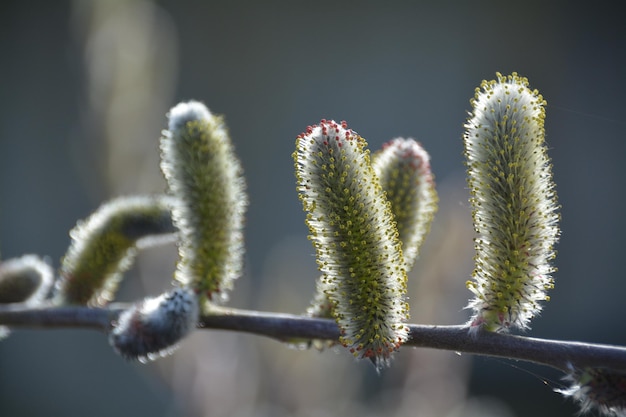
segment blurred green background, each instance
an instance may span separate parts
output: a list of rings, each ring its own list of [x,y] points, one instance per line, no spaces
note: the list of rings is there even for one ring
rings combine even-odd
[[[623,255],[624,251],[626,180],[623,170],[626,153],[626,30],[618,3],[547,1],[378,2],[374,1],[75,1],[0,2],[0,251],[4,259],[31,252],[47,256],[56,267],[67,247],[71,228],[106,199],[122,194],[162,192],[165,186],[158,167],[158,140],[168,109],[180,100],[199,99],[217,113],[224,114],[246,173],[250,202],[246,232],[246,274],[237,282],[231,305],[299,314],[307,307],[317,273],[302,210],[296,195],[291,155],[297,134],[323,117],[346,121],[376,149],[395,136],[416,137],[430,153],[441,199],[439,212],[410,284],[413,323],[460,324],[470,316],[464,307],[470,294],[464,287],[472,269],[472,231],[465,187],[461,137],[470,99],[481,80],[517,70],[548,100],[546,130],[562,212],[562,238],[558,247],[556,287],[529,336],[625,344]],[[551,390],[561,387],[559,374],[527,364],[405,348],[398,353],[392,367],[378,376],[369,363],[356,363],[345,351],[297,351],[259,337],[216,331],[198,331],[171,357],[145,366],[123,361],[109,348],[104,334],[81,330],[17,330],[0,344],[0,416],[338,416],[573,416],[577,408]],[[166,290],[177,256],[173,246],[144,252],[121,288],[120,299],[129,301]]]

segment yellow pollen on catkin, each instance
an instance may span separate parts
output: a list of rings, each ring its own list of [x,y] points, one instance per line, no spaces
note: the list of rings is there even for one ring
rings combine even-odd
[[[506,330],[510,327],[528,328],[529,321],[542,310],[539,302],[549,299],[545,292],[553,283],[551,274],[556,270],[550,262],[555,256],[554,246],[559,236],[559,219],[557,197],[544,137],[545,101],[537,91],[529,88],[527,79],[514,73],[505,77],[498,73],[496,80],[482,82],[471,102],[473,109],[465,126],[464,142],[468,173],[468,185],[471,193],[472,215],[477,236],[475,240],[476,262],[473,278],[466,286],[476,296],[468,305],[474,313],[469,325],[473,328],[481,327],[494,331]]]
[[[317,262],[323,277],[318,283],[318,295],[321,291],[329,300],[327,312],[335,318],[342,333],[340,341],[355,357],[371,359],[377,368],[388,364],[392,354],[409,336],[404,324],[408,319],[408,308],[404,302],[406,291],[406,268],[391,209],[372,167],[365,140],[342,123],[322,120],[319,125],[312,126],[297,138],[294,157],[298,189],[303,206],[312,216],[306,220],[317,255]],[[326,164],[334,175],[324,176],[324,171],[317,167]],[[325,298],[315,298],[323,303]],[[319,233],[328,229],[331,233]],[[314,312],[318,315],[322,312],[318,309]],[[331,157],[334,163],[330,169]],[[338,153],[342,158],[335,158]]]

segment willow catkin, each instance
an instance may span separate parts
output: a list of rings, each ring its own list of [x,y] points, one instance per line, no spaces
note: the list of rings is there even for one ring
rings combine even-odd
[[[180,257],[174,278],[183,285],[192,287],[202,301],[224,301],[227,297],[227,291],[232,289],[234,281],[242,274],[244,249],[243,242],[244,217],[248,202],[241,164],[236,156],[222,117],[214,115],[201,102],[192,101],[179,104],[170,110],[168,130],[163,132],[161,140],[161,169],[167,181],[170,193],[176,197],[178,202],[173,209],[173,221],[180,231],[179,253]],[[201,302],[201,309],[207,306]]]
[[[372,166],[391,205],[402,246],[407,271],[411,269],[418,257],[421,246],[429,232],[431,223],[437,210],[438,198],[430,165],[430,156],[420,144],[413,139],[396,138],[383,145],[382,149],[374,153],[372,157]]]
[[[198,299],[190,288],[178,287],[157,297],[148,298],[136,303],[120,314],[109,335],[109,341],[115,351],[125,358],[144,362],[164,356],[170,353],[176,348],[178,343],[194,329],[198,319],[199,312]]]
[[[366,141],[344,123],[322,120],[319,125],[311,126],[297,138],[294,157],[299,196],[307,215],[306,222],[310,231],[310,237],[317,254],[317,262],[322,274],[320,286],[330,300],[333,314],[341,330],[340,342],[357,358],[370,358],[377,368],[389,363],[391,355],[407,338],[408,305],[405,299],[407,278],[400,243],[389,204],[371,166]]]
[[[60,273],[61,277],[56,286],[55,301],[60,304],[84,304],[92,306],[103,306],[113,300],[123,274],[132,264],[138,250],[138,242],[152,236],[171,234],[175,232],[171,217],[171,210],[174,200],[161,194],[150,196],[124,196],[113,199],[103,204],[85,220],[81,220],[70,232],[71,244],[63,258]]]
[[[501,331],[511,327],[528,328],[529,321],[541,311],[541,301],[550,300],[547,291],[553,287],[552,273],[556,270],[551,262],[555,256],[554,246],[559,236],[559,219],[557,199],[544,137],[545,101],[537,91],[529,88],[527,79],[515,74],[504,76],[498,73],[497,80],[483,82],[471,102],[473,109],[465,126],[464,142],[475,232],[475,267],[473,279],[466,284],[476,297],[468,305],[474,312],[470,324],[472,328],[482,327],[488,330]]]

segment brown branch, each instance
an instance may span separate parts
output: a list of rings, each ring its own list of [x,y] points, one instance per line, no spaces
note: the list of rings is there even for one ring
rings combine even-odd
[[[626,372],[626,347],[566,341],[560,341],[486,332],[470,334],[466,326],[442,326],[409,324],[410,338],[406,346],[438,349],[478,355],[501,357],[538,363],[568,372],[570,364],[577,368],[592,367],[603,367],[618,371]],[[245,332],[268,337],[283,341],[293,341],[314,339],[337,340],[339,336],[339,330],[333,320],[318,319],[289,314],[264,312],[216,307],[211,314],[203,315],[198,323],[198,328]],[[6,325],[13,328],[89,328],[106,332],[110,330],[112,323],[125,306],[121,305],[113,305],[107,308],[69,307],[49,307],[32,309],[15,306],[0,306],[0,325]]]

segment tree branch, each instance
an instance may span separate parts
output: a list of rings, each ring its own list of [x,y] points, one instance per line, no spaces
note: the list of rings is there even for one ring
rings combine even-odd
[[[568,372],[572,364],[575,368],[598,367],[609,368],[616,371],[626,372],[626,347],[534,338],[482,331],[471,335],[466,325],[444,326],[409,324],[410,338],[404,346],[409,346],[448,350],[463,353],[506,358],[537,363]],[[221,307],[215,307],[211,314],[201,316],[198,328],[245,332],[290,342],[304,341],[312,339],[335,340],[339,339],[339,330],[334,321],[289,314],[254,311]],[[88,328],[108,332],[119,313],[127,306],[115,303],[108,308],[66,307],[27,308],[16,306],[0,306],[0,325],[24,328]]]

